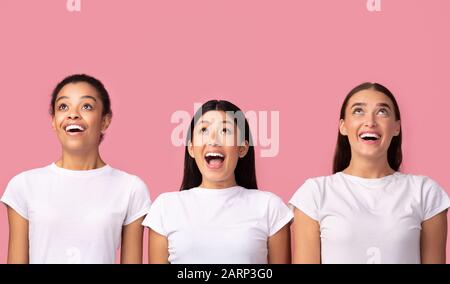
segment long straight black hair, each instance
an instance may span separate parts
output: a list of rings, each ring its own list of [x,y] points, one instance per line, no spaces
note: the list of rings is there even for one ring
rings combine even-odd
[[[202,175],[194,159],[189,155],[188,148],[190,142],[193,136],[194,127],[204,113],[215,110],[217,111],[232,112],[234,115],[234,122],[239,127],[241,135],[244,135],[238,139],[248,141],[249,147],[247,154],[243,158],[239,158],[234,173],[237,185],[241,186],[248,189],[257,189],[257,185],[255,163],[255,154],[248,122],[241,110],[235,105],[230,102],[223,100],[210,100],[201,106],[191,121],[188,133],[189,134],[186,142],[184,164],[184,172],[183,179],[180,190],[188,190],[192,188],[197,187],[202,183]]]
[[[349,92],[342,105],[340,113],[340,119],[345,119],[345,112],[349,101],[352,96],[357,93],[364,90],[374,90],[383,93],[393,102],[395,117],[398,122],[400,119],[400,112],[398,104],[392,92],[384,86],[378,83],[373,83],[367,82],[357,86]],[[333,164],[333,174],[342,171],[349,166],[351,158],[351,148],[349,142],[348,137],[343,135],[338,130],[338,135]],[[392,138],[387,154],[388,161],[389,165],[393,170],[398,171],[402,162],[402,150],[401,146],[402,142],[402,131],[400,127],[399,135]]]

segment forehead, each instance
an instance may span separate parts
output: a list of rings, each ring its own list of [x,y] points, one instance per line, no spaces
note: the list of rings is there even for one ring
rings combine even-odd
[[[60,91],[57,96],[57,98],[64,96],[69,98],[67,99],[72,99],[77,100],[84,96],[91,96],[97,99],[97,100],[101,100],[100,99],[99,95],[96,89],[88,83],[84,82],[78,82],[74,83],[70,83],[64,86]]]
[[[363,90],[356,93],[349,99],[348,106],[349,107],[356,103],[363,103],[369,105],[387,104],[392,108],[393,108],[393,104],[390,98],[383,93],[375,90],[370,89],[368,90]]]
[[[221,123],[224,121],[228,121],[233,124],[234,119],[232,115],[234,114],[231,111],[230,113],[218,110],[212,110],[203,114],[196,124],[198,124],[202,122],[207,123]]]

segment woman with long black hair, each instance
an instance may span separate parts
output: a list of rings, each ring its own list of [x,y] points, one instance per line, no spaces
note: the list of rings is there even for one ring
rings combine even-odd
[[[289,224],[292,218],[292,213],[279,197],[271,193],[257,190],[254,149],[252,145],[248,122],[238,107],[227,101],[212,100],[205,103],[197,112],[191,122],[185,154],[183,183],[180,191],[161,194],[155,201],[143,223],[149,227],[149,263],[247,263],[251,264],[266,263],[290,263],[290,233]]]

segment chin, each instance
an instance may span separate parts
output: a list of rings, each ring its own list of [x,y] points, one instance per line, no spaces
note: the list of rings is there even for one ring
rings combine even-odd
[[[226,181],[230,178],[224,173],[219,172],[213,173],[209,172],[205,174],[206,179],[207,179],[212,182],[221,183]]]
[[[363,151],[359,153],[360,156],[365,158],[368,159],[378,159],[383,156],[387,155],[387,151],[384,151],[380,150],[378,151]]]
[[[220,173],[211,173],[209,172],[205,174],[205,177],[209,180],[215,182],[221,182],[225,180],[226,180],[226,178],[224,174],[219,172]]]
[[[88,148],[86,143],[84,143],[80,141],[71,141],[63,144],[63,148],[67,151],[72,152],[77,152],[86,150]]]

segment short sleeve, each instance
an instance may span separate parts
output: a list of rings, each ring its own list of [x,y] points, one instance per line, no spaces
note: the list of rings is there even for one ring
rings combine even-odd
[[[431,179],[427,179],[424,183],[424,187],[422,193],[422,199],[423,221],[427,220],[444,211],[450,207],[450,202],[448,194],[444,190],[440,185]]]
[[[164,213],[163,215],[164,207],[164,201],[165,195],[163,194],[159,196],[158,196],[152,205],[149,212],[143,222],[142,225],[150,228],[159,234],[167,237],[167,233],[164,227],[163,219]]]
[[[128,225],[135,221],[139,218],[147,214],[151,206],[150,194],[146,185],[141,179],[136,176],[133,176],[132,191],[128,206],[126,217],[123,225]]]
[[[293,217],[293,213],[283,201],[283,200],[274,194],[271,194],[271,197],[269,201],[268,223],[269,232],[269,236],[273,236],[275,234],[283,227],[291,221]]]
[[[316,221],[320,221],[319,220],[320,196],[317,184],[311,179],[308,179],[295,193],[290,200],[289,204],[298,209],[311,218]]]
[[[1,203],[2,202],[14,210],[20,215],[24,218],[28,220],[29,219],[28,210],[28,204],[26,194],[26,186],[23,174],[20,174],[11,179],[7,186],[1,199]]]

